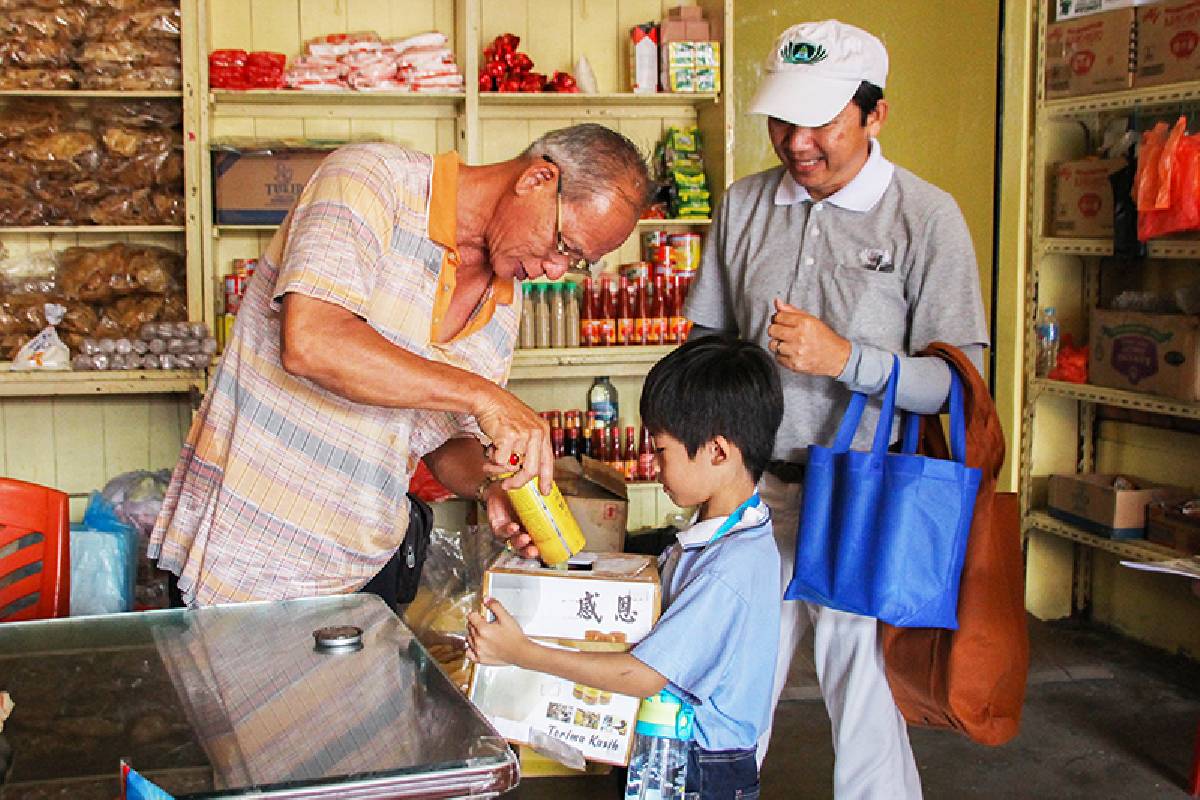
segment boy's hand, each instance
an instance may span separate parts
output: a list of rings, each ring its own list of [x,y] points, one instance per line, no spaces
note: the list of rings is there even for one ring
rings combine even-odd
[[[499,601],[492,598],[485,598],[484,605],[495,617],[494,622],[489,622],[478,612],[471,612],[468,616],[467,657],[473,662],[484,665],[506,665],[511,664],[522,666],[522,654],[531,644],[516,622]]]

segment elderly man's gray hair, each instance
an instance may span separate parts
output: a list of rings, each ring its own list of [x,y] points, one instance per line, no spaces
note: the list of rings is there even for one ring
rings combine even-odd
[[[619,132],[595,123],[585,123],[548,132],[533,142],[522,154],[528,158],[547,158],[559,168],[561,175],[561,190],[564,199],[570,201],[598,195],[621,196],[640,211],[649,203],[654,190],[645,159],[635,144]]]

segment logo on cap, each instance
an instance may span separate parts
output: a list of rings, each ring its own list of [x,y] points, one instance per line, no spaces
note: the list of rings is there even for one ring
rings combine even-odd
[[[801,65],[814,64],[824,60],[828,55],[826,49],[821,45],[800,41],[793,41],[784,44],[780,51],[780,58],[785,63]]]

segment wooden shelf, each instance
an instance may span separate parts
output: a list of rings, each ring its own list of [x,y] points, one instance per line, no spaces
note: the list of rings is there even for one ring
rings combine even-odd
[[[184,93],[180,90],[150,91],[132,90],[128,91],[116,90],[0,90],[0,97],[37,97],[79,99],[162,99],[181,98]]]
[[[8,363],[0,363],[0,397],[105,395],[112,394],[144,394],[185,393],[192,389],[203,390],[206,370],[145,370],[12,372]]]
[[[1027,533],[1033,531],[1060,537],[1091,547],[1109,552],[1127,559],[1142,561],[1159,561],[1171,559],[1186,558],[1186,554],[1168,547],[1141,539],[1110,539],[1090,533],[1080,528],[1055,518],[1045,511],[1032,511],[1023,518],[1022,531]]]
[[[640,228],[673,227],[681,227],[708,226],[712,223],[711,219],[639,219],[636,225]]]
[[[1109,111],[1123,111],[1175,105],[1200,101],[1200,83],[1193,81],[1184,83],[1043,101],[1039,107],[1039,113],[1047,119],[1065,119]]]
[[[166,233],[182,233],[186,230],[184,225],[141,225],[119,226],[85,225],[60,226],[52,225],[41,225],[38,226],[0,227],[0,234],[28,234],[51,235],[65,234],[80,235]]]
[[[541,105],[645,106],[665,106],[686,107],[716,102],[720,96],[716,93],[677,93],[661,92],[650,94],[620,93],[587,94],[579,93],[529,92],[479,92],[480,105],[516,105],[520,106]]]
[[[515,352],[509,380],[514,381],[556,378],[608,376],[613,377],[644,376],[651,366],[674,349],[675,345],[658,346],[531,349],[519,349]]]
[[[1035,247],[1043,254],[1073,255],[1080,256],[1111,256],[1113,252],[1112,242],[1106,239],[1054,237],[1042,237],[1037,239]],[[1146,257],[1168,259],[1200,259],[1200,239],[1165,239],[1148,241],[1148,253]]]
[[[1085,384],[1078,384],[1039,378],[1029,381],[1033,401],[1041,394],[1066,398],[1086,402],[1114,406],[1158,414],[1195,419],[1200,419],[1200,402],[1188,402],[1167,397]]]
[[[463,93],[367,92],[359,91],[248,90],[210,90],[209,97],[212,117],[225,118],[260,117],[286,118],[305,117],[330,118],[398,118],[402,117],[425,118],[455,118],[465,97]]]

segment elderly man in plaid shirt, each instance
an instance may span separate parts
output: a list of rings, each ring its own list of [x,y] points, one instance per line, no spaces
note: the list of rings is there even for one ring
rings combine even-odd
[[[520,280],[561,277],[574,263],[597,259],[626,241],[646,203],[651,184],[643,157],[627,138],[599,125],[579,125],[545,134],[515,159],[490,165],[466,166],[453,151],[434,157],[392,144],[349,145],[327,156],[261,257],[209,391],[193,422],[150,542],[149,555],[175,576],[178,600],[195,605],[353,592],[367,586],[395,605],[394,578],[378,582],[399,567],[397,555],[410,527],[409,480],[421,459],[452,492],[484,501],[495,534],[533,555],[527,534],[520,531],[502,488],[535,479],[548,490],[553,462],[548,428],[535,412],[504,389],[519,327]],[[491,477],[519,462],[518,474],[498,484]]]

